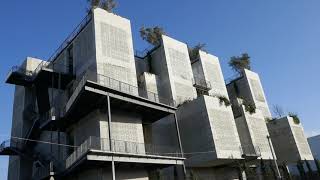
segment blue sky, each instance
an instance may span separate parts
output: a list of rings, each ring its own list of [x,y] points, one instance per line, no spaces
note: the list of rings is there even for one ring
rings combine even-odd
[[[194,45],[199,42],[207,44],[206,50],[219,57],[225,78],[231,77],[233,73],[227,64],[230,57],[247,51],[251,57],[253,70],[260,74],[267,98],[270,106],[274,104],[279,104],[287,111],[297,112],[301,118],[305,129],[308,135],[320,134],[320,111],[318,102],[320,102],[320,78],[319,73],[320,61],[319,56],[320,48],[319,44],[320,40],[320,0],[303,1],[299,0],[270,0],[266,1],[248,0],[163,0],[159,1],[141,0],[118,0],[120,6],[116,9],[116,13],[131,20],[132,26],[134,46],[137,49],[144,49],[147,45],[140,39],[138,31],[142,25],[148,26],[159,25],[165,28],[167,34],[190,45]],[[30,0],[26,1],[17,0],[1,1],[0,22],[0,65],[1,116],[0,140],[5,140],[10,133],[12,112],[13,86],[4,83],[5,77],[11,66],[18,65],[28,56],[32,56],[47,59],[86,14],[86,0]],[[0,157],[0,179],[6,179],[7,170],[7,158]]]

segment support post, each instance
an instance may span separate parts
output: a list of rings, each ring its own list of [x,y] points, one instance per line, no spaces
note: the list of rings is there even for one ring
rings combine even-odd
[[[272,158],[273,156],[274,163],[276,167],[278,178],[278,179],[282,179],[279,169],[276,158],[275,157],[275,153],[273,147],[271,143],[270,137],[268,134],[267,137],[270,149],[272,153]]]
[[[114,148],[113,146],[111,136],[112,138],[112,134],[111,130],[112,132],[111,121],[112,123],[111,118],[111,110],[110,101],[110,97],[111,96],[107,95],[107,100],[108,116],[108,120],[109,136],[109,143],[110,151],[113,152]],[[112,154],[112,180],[116,180],[115,175],[115,167],[114,158]]]
[[[179,126],[176,113],[174,113],[174,118],[176,127],[177,135],[179,144],[180,154],[181,152],[181,157],[184,158],[184,154],[182,146],[181,139],[180,135]],[[183,169],[185,178],[187,178],[186,175],[187,174],[186,169],[184,162],[183,163]]]

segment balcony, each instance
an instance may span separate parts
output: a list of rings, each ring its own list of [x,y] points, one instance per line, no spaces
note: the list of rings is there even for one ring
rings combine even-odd
[[[259,147],[257,146],[247,145],[243,145],[245,146],[241,146],[240,148],[242,156],[242,158],[246,159],[247,160],[254,160],[261,156],[261,152]]]
[[[84,161],[112,161],[112,156],[114,161],[119,162],[135,163],[139,163],[149,165],[155,164],[167,166],[168,165],[182,165],[184,158],[182,158],[179,148],[172,147],[166,146],[161,146],[150,144],[146,144],[142,143],[125,141],[115,140],[111,140],[111,144],[112,148],[110,148],[110,140],[96,137],[90,137],[82,143],[66,160],[66,169],[76,166]]]
[[[193,86],[197,88],[198,89],[205,90],[207,91],[212,89],[211,83],[208,81],[202,78],[195,77],[192,79],[193,85]]]
[[[82,78],[74,83],[71,93],[72,94],[64,107],[59,107],[60,109],[59,114],[60,118],[54,120],[63,121],[63,126],[67,127],[76,121],[77,121],[95,109],[106,106],[108,95],[110,98],[110,102],[111,108],[115,108],[127,111],[133,111],[141,115],[143,121],[147,123],[152,123],[162,118],[175,113],[176,109],[174,106],[175,104],[175,100],[163,98],[156,94],[149,91],[145,98],[138,95],[138,87],[122,82],[100,74],[95,74],[90,76],[90,73],[86,73]],[[55,122],[51,120],[52,123]]]
[[[60,79],[61,83],[60,88],[64,89],[67,84],[74,78],[67,73],[57,72],[52,68],[54,63],[57,58],[70,44],[87,25],[88,25],[92,18],[92,15],[89,13],[73,31],[63,42],[58,48],[50,57],[47,61],[42,61],[37,67],[34,71],[29,71],[24,68],[18,66],[14,66],[9,72],[7,76],[6,83],[11,84],[24,86],[28,86],[32,85],[36,80],[43,85],[44,84],[48,86],[53,86],[57,87],[57,81],[52,82],[52,79],[56,79],[56,80]],[[54,78],[50,78],[53,76]]]

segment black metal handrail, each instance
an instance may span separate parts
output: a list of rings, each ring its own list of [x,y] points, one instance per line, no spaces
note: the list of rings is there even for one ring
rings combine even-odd
[[[62,52],[77,36],[84,28],[88,25],[92,18],[92,14],[90,13],[88,13],[88,14],[81,22],[72,32],[62,43],[56,50],[49,58],[47,61],[43,61],[36,67],[34,71],[28,71],[24,68],[22,68],[18,66],[14,66],[8,74],[8,76],[13,72],[24,72],[25,75],[34,79],[40,71],[44,68],[48,68],[56,59]]]
[[[75,98],[77,94],[82,88],[85,84],[86,81],[90,80],[108,88],[128,94],[135,96],[141,97],[157,103],[160,103],[175,107],[176,104],[174,99],[170,99],[161,97],[156,93],[142,89],[133,85],[123,82],[107,76],[93,72],[87,71],[83,77],[79,80],[74,83],[72,94],[68,102]],[[142,90],[147,93],[144,95],[139,95],[139,90]],[[96,75],[96,80],[92,77]],[[70,103],[69,105],[66,106],[70,106]]]
[[[242,145],[244,146],[240,146],[240,149],[242,156],[255,156],[260,157],[261,155],[260,147],[259,146],[247,145]]]
[[[118,140],[111,139],[111,148],[110,145],[110,139],[105,138],[93,137],[91,136],[86,140],[79,146],[75,150],[66,160],[66,169],[72,165],[80,158],[90,150],[98,150],[108,152],[113,152],[134,155],[151,155],[167,157],[175,157],[182,158],[182,154],[178,152],[180,152],[178,147],[158,145],[152,144],[147,144],[143,143],[126,141]]]
[[[204,89],[212,89],[212,87],[210,81],[208,81],[205,79],[197,77],[193,77],[195,78],[192,78],[193,85]]]

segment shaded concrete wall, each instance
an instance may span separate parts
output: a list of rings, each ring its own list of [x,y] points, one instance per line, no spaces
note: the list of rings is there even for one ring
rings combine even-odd
[[[318,159],[320,159],[320,135],[315,136],[311,137],[310,137],[307,139],[311,150],[314,157]]]
[[[108,81],[103,77],[106,76],[118,80],[131,85],[137,87],[137,78],[136,74],[134,54],[130,21],[117,15],[108,12],[97,7],[94,11],[94,22],[95,34],[96,42],[95,40],[96,52],[97,73],[105,76],[98,76],[98,81],[101,83],[107,83],[104,81]],[[132,94],[138,95],[138,90],[136,89]]]
[[[231,107],[220,103],[216,97],[202,96],[190,102],[183,104],[177,111],[183,148],[185,152],[209,152],[204,154],[202,153],[189,155],[185,154],[188,158],[186,161],[187,165],[192,166],[198,166],[207,167],[226,163],[219,160],[230,159],[238,159],[241,157],[240,152],[240,142],[235,123],[232,114]]]
[[[81,172],[76,175],[74,175],[68,179],[72,180],[97,180],[95,179],[104,180],[108,180],[112,179],[112,174],[111,167],[102,168],[98,167],[95,168],[93,167]],[[116,179],[119,180],[149,180],[147,171],[141,168],[135,167],[131,168],[127,167],[118,167],[116,170]]]
[[[238,172],[236,168],[225,167],[221,168],[212,168],[208,167],[210,168],[194,168],[188,169],[188,174],[192,175],[195,178],[193,179],[210,180],[219,180],[226,179],[224,180],[234,179],[238,179],[239,177]]]
[[[30,128],[34,119],[27,118],[24,114],[24,110],[30,105],[35,109],[35,96],[33,88],[27,88],[20,86],[15,86],[14,98],[12,123],[11,136],[18,137],[24,137]],[[11,180],[17,180],[22,179],[20,180],[26,179],[32,176],[32,161],[16,156],[9,156],[8,179]],[[35,58],[27,57],[21,66],[21,67],[26,69],[28,71],[33,71],[41,62],[41,60]],[[16,141],[23,143],[23,141],[15,140]]]
[[[292,117],[283,117],[283,118],[272,121],[268,123],[268,127],[274,148],[279,161],[280,162],[285,162],[289,164],[295,163],[299,160],[314,160],[308,143],[303,131],[303,128],[301,124],[294,124]]]

